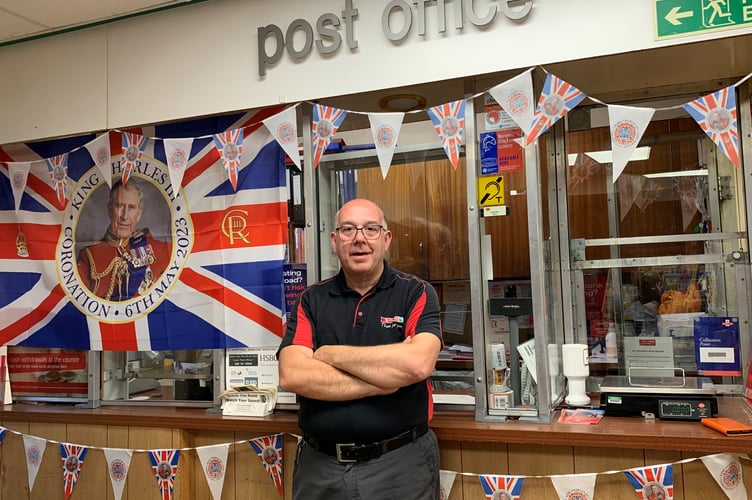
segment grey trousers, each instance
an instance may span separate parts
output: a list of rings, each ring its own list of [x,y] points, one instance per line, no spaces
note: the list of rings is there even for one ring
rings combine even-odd
[[[339,463],[336,458],[314,449],[302,439],[298,446],[293,479],[293,500],[438,500],[440,496],[439,457],[438,441],[433,431],[429,429],[427,433],[414,442],[387,453],[378,458],[367,461],[354,463]]]

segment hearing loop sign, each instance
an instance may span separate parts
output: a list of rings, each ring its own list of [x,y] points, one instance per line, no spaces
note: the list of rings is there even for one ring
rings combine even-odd
[[[505,205],[504,175],[495,175],[493,176],[478,177],[478,192],[479,200],[478,202],[480,207]]]

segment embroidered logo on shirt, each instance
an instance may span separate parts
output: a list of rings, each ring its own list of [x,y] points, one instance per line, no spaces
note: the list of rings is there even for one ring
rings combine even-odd
[[[404,318],[401,316],[395,316],[387,318],[382,316],[380,319],[382,328],[394,328],[404,323]]]

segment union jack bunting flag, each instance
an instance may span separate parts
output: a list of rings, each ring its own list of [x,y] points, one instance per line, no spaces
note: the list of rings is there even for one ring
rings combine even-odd
[[[684,109],[692,116],[702,129],[725,154],[735,167],[739,168],[740,162],[738,140],[737,115],[735,93],[735,88],[733,85],[682,105]]]
[[[530,145],[536,140],[560,119],[580,103],[587,96],[574,86],[567,82],[549,73],[546,79],[534,113],[533,123],[529,134],[526,139],[526,145]]]
[[[46,159],[46,163],[48,167],[50,178],[50,182],[57,195],[57,198],[61,207],[65,205],[65,190],[67,185],[68,159],[68,154],[66,153]]]
[[[84,146],[94,135],[0,148],[0,344],[92,350],[135,351],[228,348],[278,344],[284,332],[285,310],[283,276],[287,234],[287,197],[284,152],[261,122],[278,111],[279,107],[261,111],[128,131],[134,135],[167,138],[194,136],[189,167],[185,170],[179,197],[171,184],[162,141],[150,141],[126,188],[140,191],[143,206],[125,203],[109,203],[110,188]],[[56,207],[56,194],[49,183],[46,166],[44,172],[31,170],[23,191],[17,215],[7,162],[21,160],[39,161],[70,151],[68,165],[71,190],[65,210]],[[211,135],[220,130],[240,129],[244,129],[244,158],[239,172],[237,193],[229,183]],[[121,156],[111,158],[113,194],[119,193],[124,168]],[[28,257],[19,258],[16,240],[22,230]],[[112,134],[115,142],[120,141],[119,134]]]
[[[347,110],[315,104],[313,108],[312,138],[313,146],[313,167],[317,167],[322,156],[339,128],[347,115]]]
[[[128,132],[122,133],[122,157],[121,161],[122,171],[122,183],[127,184],[131,174],[137,167],[146,146],[146,136]]]
[[[258,456],[267,472],[273,481],[280,495],[282,495],[283,481],[283,434],[279,434],[250,439],[249,443]]]
[[[7,429],[3,427],[0,426],[0,443],[1,445],[7,433]]]
[[[86,447],[74,444],[61,443],[60,446],[64,483],[65,499],[67,500],[72,493],[81,471],[88,448]]]
[[[465,112],[466,100],[459,100],[453,102],[440,105],[430,108],[426,111],[432,122],[446,152],[454,168],[457,168],[464,131],[465,123]]]
[[[645,500],[671,500],[673,497],[673,467],[672,464],[631,469],[624,472],[627,478],[633,486],[640,499]]]
[[[149,456],[153,472],[156,478],[162,500],[171,500],[173,493],[175,477],[177,471],[177,467],[180,455],[180,450],[149,450]]]
[[[524,477],[514,476],[486,475],[479,475],[480,480],[486,500],[519,500],[524,480]]]
[[[243,134],[241,129],[236,129],[217,134],[214,137],[215,145],[220,152],[226,173],[234,190],[237,190],[238,174],[241,165],[243,145]]]

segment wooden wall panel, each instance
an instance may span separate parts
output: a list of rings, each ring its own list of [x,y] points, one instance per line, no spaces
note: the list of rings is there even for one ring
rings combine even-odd
[[[387,256],[389,263],[397,269],[428,279],[429,275],[428,250],[428,236],[426,220],[426,187],[425,166],[423,162],[418,162],[392,166],[385,180],[379,168],[370,168],[358,170],[358,196],[375,202],[384,210],[388,225],[393,235],[391,247]]]
[[[523,476],[544,476],[558,474],[573,474],[574,462],[572,446],[553,446],[526,444],[510,444],[508,448],[509,460],[509,474]],[[527,477],[524,482],[522,495],[526,498],[532,498],[544,500],[548,499],[555,500],[559,498],[557,493],[548,477]]]
[[[477,474],[495,474],[504,475],[509,473],[509,459],[507,451],[507,445],[503,443],[479,442],[462,442],[462,472]],[[485,497],[481,485],[479,478],[476,476],[467,476],[462,478],[462,485],[463,499],[476,499]]]
[[[452,441],[439,441],[440,451],[440,469],[444,471],[449,471],[458,472],[462,471],[462,447],[460,442]],[[456,474],[452,488],[446,500],[463,500],[463,476]]]
[[[426,217],[428,237],[429,279],[433,281],[461,279],[465,280],[469,279],[469,261],[468,226],[467,220],[468,214],[466,170],[466,162],[464,157],[459,160],[456,171],[448,160],[435,160],[426,162]]]
[[[25,454],[22,436],[9,431],[6,435],[0,448],[2,460],[2,466],[0,469],[0,499],[29,498],[29,491],[27,477],[27,466],[24,458]],[[30,423],[27,422],[3,421],[2,425],[7,428],[19,433],[29,434]]]
[[[622,471],[634,467],[645,466],[643,450],[633,449],[595,448],[575,447],[575,473],[598,473],[596,480],[594,497],[608,499],[635,498],[635,493]],[[601,474],[608,471],[619,471],[612,474]]]

